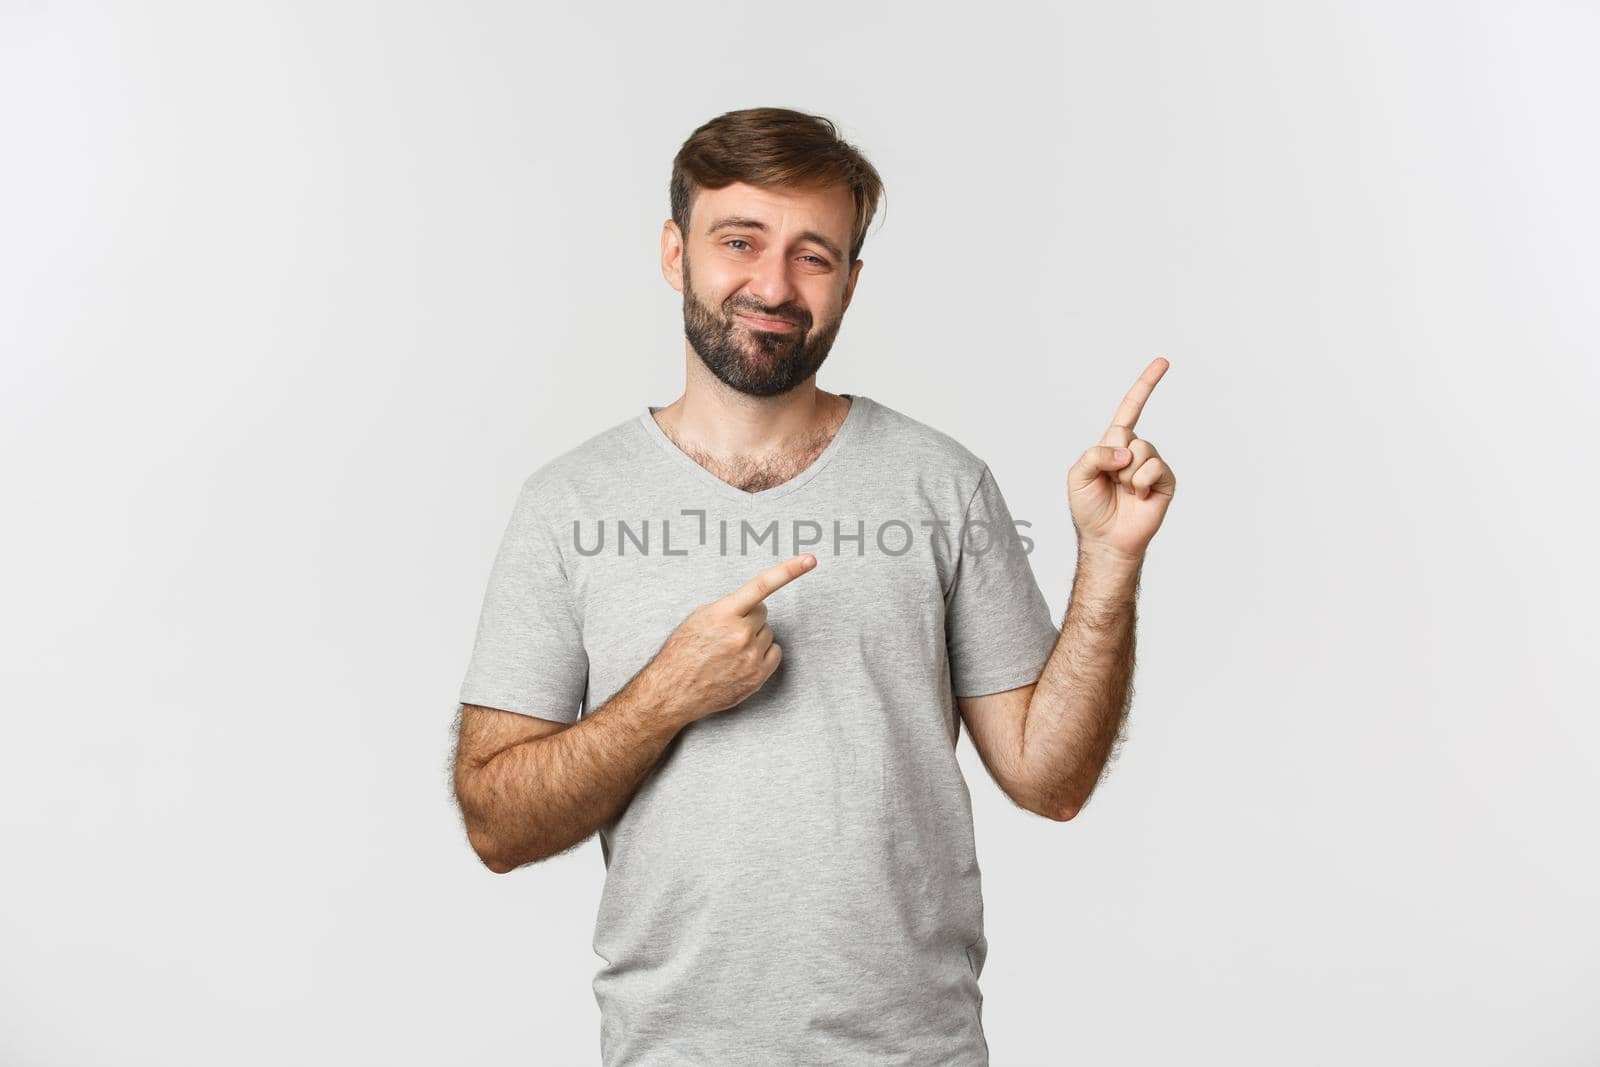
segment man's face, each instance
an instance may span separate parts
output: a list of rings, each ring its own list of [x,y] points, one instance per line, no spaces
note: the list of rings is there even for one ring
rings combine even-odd
[[[685,334],[691,346],[718,379],[740,392],[761,397],[784,394],[816,373],[830,352],[862,263],[846,263],[854,214],[853,197],[843,184],[809,191],[735,184],[719,189],[697,191],[688,233],[680,236],[670,222],[663,234],[663,267],[683,296]]]

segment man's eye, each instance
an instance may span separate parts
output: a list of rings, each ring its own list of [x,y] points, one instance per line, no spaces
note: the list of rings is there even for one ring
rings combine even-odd
[[[739,244],[748,244],[742,239],[732,239],[724,243],[728,245]]]
[[[821,265],[826,265],[826,260],[814,255],[808,255],[802,258],[810,259]]]

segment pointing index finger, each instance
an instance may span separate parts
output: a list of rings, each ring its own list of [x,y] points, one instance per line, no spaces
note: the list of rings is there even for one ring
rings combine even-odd
[[[1171,364],[1163,357],[1157,357],[1145,369],[1121,402],[1112,421],[1112,425],[1121,425],[1132,429],[1141,413],[1143,407],[1156,385]]]
[[[812,568],[817,560],[812,554],[804,553],[760,572],[728,595],[728,602],[739,614],[746,614],[768,596]]]

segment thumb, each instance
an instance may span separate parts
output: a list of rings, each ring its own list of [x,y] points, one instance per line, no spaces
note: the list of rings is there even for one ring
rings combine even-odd
[[[1128,449],[1102,445],[1096,445],[1087,449],[1068,472],[1069,491],[1079,491],[1094,482],[1102,472],[1118,470],[1131,461],[1131,453]]]

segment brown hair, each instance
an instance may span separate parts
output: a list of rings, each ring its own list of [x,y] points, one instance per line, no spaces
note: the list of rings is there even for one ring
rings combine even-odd
[[[783,108],[754,108],[727,112],[702,125],[689,136],[674,158],[670,187],[672,218],[686,236],[694,194],[701,188],[718,189],[738,181],[750,184],[812,188],[845,183],[855,199],[855,216],[849,251],[851,263],[858,259],[869,226],[885,193],[877,171],[856,148],[841,139],[832,120]]]

